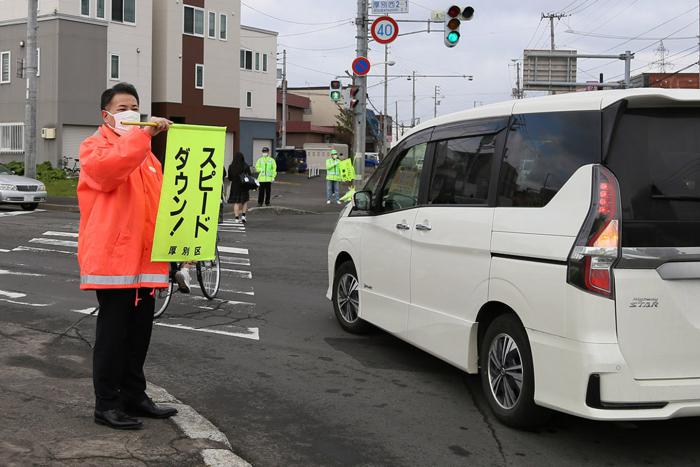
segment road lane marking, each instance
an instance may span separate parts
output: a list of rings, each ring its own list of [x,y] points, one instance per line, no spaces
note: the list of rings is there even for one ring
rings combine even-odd
[[[77,252],[60,250],[35,247],[18,246],[11,251],[22,251],[45,252],[60,253],[72,255],[77,255]]]
[[[11,250],[4,249],[0,249],[0,252],[5,253],[7,253],[11,251]]]
[[[29,240],[29,243],[35,243],[48,245],[61,246],[73,247],[78,248],[78,241],[59,240],[50,238],[33,238]]]
[[[45,307],[53,305],[53,303],[43,304],[30,303],[26,302],[12,300],[8,299],[0,298],[0,301],[15,304],[28,306],[37,307]]]
[[[221,289],[220,287],[219,292],[220,292],[249,295],[254,295],[254,291],[246,291],[227,289]],[[206,297],[192,296],[193,299],[200,300],[208,300]],[[201,287],[197,285],[191,284],[190,287],[193,288],[201,288]]]
[[[48,236],[69,237],[74,238],[78,238],[78,233],[68,232],[47,231],[41,235]]]
[[[14,299],[26,297],[26,294],[22,293],[5,291],[1,290],[0,291],[0,296],[4,296],[10,298],[10,299]]]
[[[249,253],[248,249],[232,247],[220,246],[218,248],[220,252],[225,253],[235,254],[248,255]]]
[[[220,268],[220,271],[225,272],[231,273],[233,275],[238,278],[248,279],[252,279],[252,274],[250,271],[238,270],[232,269]]]
[[[41,209],[37,209],[34,211],[18,211],[4,212],[0,212],[0,217],[8,217],[35,213],[40,212],[44,212],[46,211]]]
[[[202,328],[195,328],[179,324],[172,324],[157,322],[154,325],[178,329],[208,333],[236,337],[259,341],[259,328],[247,328],[248,333],[242,332],[237,332],[223,331],[214,329]]]
[[[32,273],[19,272],[0,269],[0,275],[11,275],[26,276],[41,277],[45,277],[45,275],[44,274]]]
[[[251,265],[250,260],[245,258],[227,257],[222,256],[218,261],[222,264],[229,264],[245,266],[249,266]]]

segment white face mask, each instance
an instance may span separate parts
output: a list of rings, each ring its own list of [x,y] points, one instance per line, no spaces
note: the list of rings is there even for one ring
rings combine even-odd
[[[113,117],[115,121],[115,127],[110,126],[117,134],[121,136],[127,133],[132,130],[136,126],[129,126],[121,124],[123,121],[134,122],[140,122],[140,116],[139,112],[129,110],[127,111],[119,112],[115,114],[107,113]]]

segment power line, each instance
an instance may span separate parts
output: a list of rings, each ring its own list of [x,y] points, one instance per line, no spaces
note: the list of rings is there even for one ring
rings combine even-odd
[[[334,77],[336,76],[335,74],[320,70],[304,66],[293,63],[288,61],[287,64],[290,65],[294,66],[298,68],[306,69],[306,70],[324,74],[329,75]]]
[[[675,75],[680,73],[685,70],[694,66],[700,64],[700,61],[698,61],[678,70],[673,73],[669,74],[668,75],[653,82],[649,85],[650,87]]]
[[[308,48],[296,47],[280,43],[279,45],[290,49],[310,51],[330,51],[346,49],[355,47],[355,45],[353,44],[346,45],[338,47],[328,48]]]
[[[694,45],[679,52],[677,52],[667,57],[668,60],[673,59],[682,59],[689,56],[694,55],[698,49],[698,45]],[[630,71],[635,72],[643,69],[648,67],[654,63],[650,62],[643,65],[635,68]],[[617,74],[608,79],[612,80],[616,80],[615,79],[623,76],[625,74]],[[679,56],[684,53],[686,55]],[[685,53],[689,51],[689,53]]]
[[[277,17],[262,11],[249,5],[246,3],[241,1],[241,4],[246,7],[263,15],[279,21],[292,24],[305,25],[326,25],[334,23],[339,23],[348,21],[352,21],[352,18],[347,18],[339,20],[328,21],[320,22],[300,22]]]
[[[278,37],[288,37],[305,35],[312,34],[318,32],[329,30],[348,25],[352,25],[352,21],[347,21],[347,22],[336,24],[323,28],[307,31],[296,33],[283,34],[279,34]],[[241,38],[257,38],[260,36],[250,35],[240,35]]]
[[[640,0],[634,0],[628,5],[623,7],[621,10],[614,14],[606,20],[601,23],[596,27],[590,31],[591,33],[599,30],[610,22],[618,17],[623,13],[636,4]],[[569,46],[580,39],[575,39],[567,44]]]
[[[634,37],[617,35],[599,34],[590,33],[572,30],[570,29],[563,32],[569,34],[595,38],[616,39],[624,39],[645,41],[650,40],[650,41],[671,40],[679,40],[696,39],[698,35],[692,36],[670,37]],[[700,20],[695,20],[695,21],[683,27],[681,30],[686,28],[698,22]]]

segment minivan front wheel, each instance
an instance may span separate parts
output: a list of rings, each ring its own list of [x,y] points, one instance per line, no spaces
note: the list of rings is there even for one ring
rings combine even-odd
[[[368,323],[359,318],[359,282],[354,264],[350,261],[346,261],[337,268],[334,275],[333,292],[332,301],[336,318],[343,329],[351,333],[358,334],[366,333],[369,329]]]
[[[480,346],[480,371],[483,391],[492,410],[498,419],[505,424],[517,428],[535,428],[546,421],[548,414],[547,410],[536,405],[534,401],[534,373],[531,352],[526,332],[517,318],[512,315],[501,315],[490,324],[485,333]]]

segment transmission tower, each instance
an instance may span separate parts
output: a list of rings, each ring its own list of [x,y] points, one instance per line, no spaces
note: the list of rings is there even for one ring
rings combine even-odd
[[[660,73],[666,73],[667,69],[672,69],[674,65],[668,61],[669,51],[664,45],[663,41],[659,41],[659,45],[655,52],[655,60],[651,65]]]

